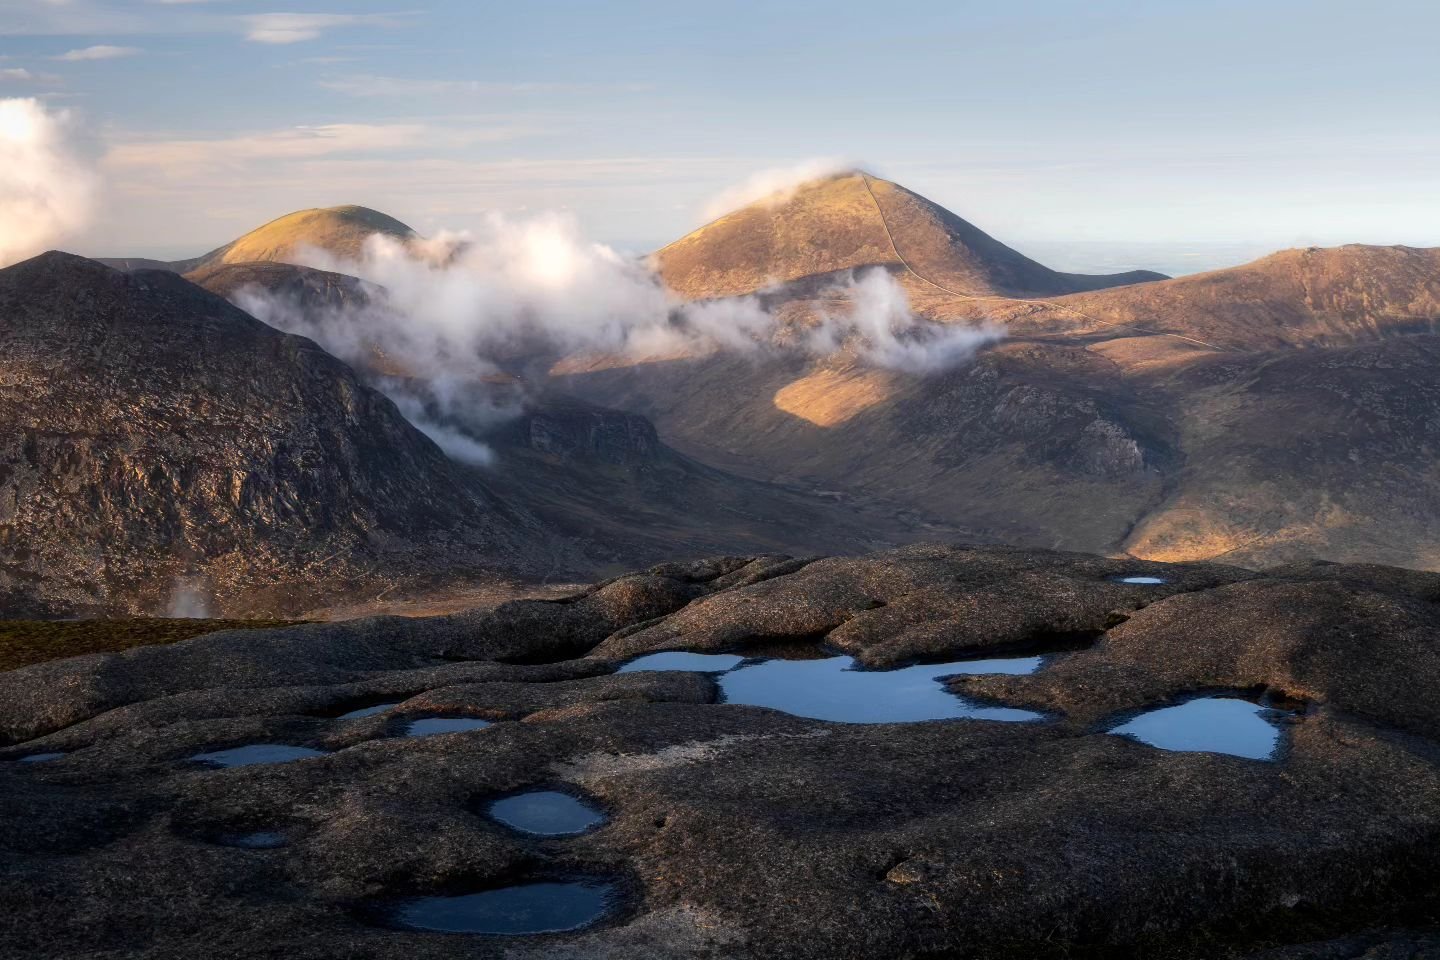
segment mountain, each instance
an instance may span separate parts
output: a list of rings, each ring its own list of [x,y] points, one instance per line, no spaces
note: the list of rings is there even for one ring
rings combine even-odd
[[[1223,557],[1230,562],[1263,564],[1306,556],[1440,568],[1440,491],[1432,467],[1440,451],[1440,336],[1417,334],[1342,347],[1224,353],[1180,346],[1144,351],[1151,338],[1004,341],[951,372],[922,376],[841,360],[799,364],[709,357],[556,375],[554,388],[652,416],[662,437],[689,456],[751,478],[893,499],[939,520],[1003,542],[1111,552],[1172,561]]]
[[[0,271],[0,604],[10,615],[164,611],[178,580],[193,583],[224,613],[253,613],[300,608],[326,593],[386,588],[397,583],[551,567],[555,545],[534,518],[502,501],[410,425],[389,399],[364,385],[349,368],[306,339],[275,331],[220,298],[166,271],[122,273],[82,258],[53,252]]]
[[[673,291],[692,300],[758,293],[790,329],[836,308],[834,282],[865,266],[886,269],[901,282],[917,315],[937,323],[1002,322],[1009,338],[955,369],[926,375],[876,368],[851,351],[819,359],[785,351],[742,358],[722,353],[662,358],[511,356],[509,380],[461,387],[525,398],[526,414],[509,426],[453,424],[493,444],[508,468],[484,478],[510,502],[572,538],[601,569],[660,557],[667,541],[692,549],[844,551],[942,533],[984,540],[1182,560],[1213,557],[1258,564],[1315,554],[1346,560],[1440,567],[1440,531],[1424,520],[1440,503],[1428,470],[1440,414],[1431,334],[1440,329],[1440,250],[1364,246],[1284,251],[1235,268],[1175,279],[1139,272],[1099,278],[1052,272],[904,187],[857,172],[826,178],[738,210],[654,253],[651,261]],[[313,314],[383,307],[383,292],[356,279],[276,262],[224,263],[217,259],[189,276],[228,298],[256,285]],[[632,439],[648,452],[614,461],[578,436]],[[379,352],[361,361],[365,375],[404,381],[413,374]],[[317,222],[300,213],[250,234],[296,236]],[[277,243],[243,238],[225,251],[273,251]],[[363,234],[387,217],[342,220]]]
[[[791,283],[870,266],[886,267],[924,286],[917,276],[971,295],[1049,296],[1165,278],[1144,270],[1104,277],[1058,273],[1020,254],[944,208],[892,182],[855,171],[804,183],[791,193],[753,203],[720,218],[654,253],[653,262],[669,288],[689,300],[749,294],[778,283]]]
[[[394,218],[363,206],[344,205],[327,208],[314,208],[293,212],[262,225],[231,242],[198,257],[171,262],[125,258],[103,258],[99,261],[120,270],[149,269],[165,269],[181,274],[222,265],[261,262],[290,262],[307,247],[328,253],[339,259],[359,259],[365,242],[374,233],[404,242],[416,237],[415,231]]]
[[[1308,556],[1440,568],[1440,500],[1430,465],[1440,448],[1440,250],[1361,246],[1282,252],[1227,271],[1078,292],[998,253],[961,259],[955,250],[984,251],[983,242],[943,243],[961,229],[917,229],[947,221],[908,190],[849,174],[802,187],[784,202],[747,206],[654,255],[673,288],[701,298],[743,292],[786,279],[764,295],[798,320],[830,308],[836,294],[814,281],[867,262],[885,266],[904,282],[916,314],[939,323],[1004,322],[1009,338],[949,372],[923,375],[873,367],[852,356],[737,358],[721,354],[647,361],[561,362],[551,367],[551,386],[588,401],[642,413],[683,454],[749,478],[893,499],[942,522],[1003,542],[1181,560],[1217,557],[1248,564]],[[888,263],[876,210],[883,210],[906,264]]]
[[[398,359],[372,348],[354,362],[361,374],[387,389],[400,388],[424,404],[428,418],[492,448],[496,462],[481,472],[486,484],[506,500],[542,519],[548,529],[568,539],[592,570],[604,571],[668,557],[728,550],[814,552],[851,552],[931,536],[964,532],[878,495],[840,497],[832,492],[744,478],[685,456],[661,441],[652,423],[643,415],[545,394],[520,375],[484,375],[467,384],[446,381],[449,404],[434,402],[432,386]],[[268,303],[284,303],[288,318],[301,317],[323,324],[342,324],[356,311],[385,311],[385,290],[352,277],[281,263],[223,264],[194,271],[187,278],[268,318]],[[260,303],[247,298],[253,290],[266,294]],[[513,411],[497,420],[493,410]],[[466,409],[484,412],[467,420]],[[453,402],[462,393],[470,402]]]

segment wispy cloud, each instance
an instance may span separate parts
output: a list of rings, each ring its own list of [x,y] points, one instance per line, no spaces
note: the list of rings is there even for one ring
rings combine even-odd
[[[105,60],[129,57],[140,54],[142,50],[135,47],[119,46],[102,44],[77,49],[73,49],[51,59],[63,61],[90,61]]]
[[[617,83],[573,83],[530,81],[489,81],[405,78],[371,75],[351,75],[319,81],[322,87],[357,97],[404,97],[458,95],[497,95],[557,93],[574,94],[594,92],[618,93],[639,92],[651,89],[650,85]]]
[[[0,81],[25,82],[33,81],[37,79],[30,71],[24,68],[4,68],[0,70]]]
[[[76,0],[27,2],[0,3],[0,36],[47,35],[75,35],[80,34],[99,35],[137,32],[143,29],[145,19],[132,12],[123,12],[115,10],[97,0]]]
[[[399,25],[402,14],[328,14],[283,12],[248,15],[241,18],[247,27],[246,35],[249,40],[260,43],[281,45],[314,40],[330,29],[355,26],[392,27]]]
[[[420,124],[329,124],[258,133],[233,137],[209,139],[195,138],[131,142],[114,146],[105,157],[107,165],[119,167],[203,168],[228,167],[254,160],[293,160],[343,154],[362,154],[380,151],[391,151],[413,146],[422,141],[433,142],[433,132]]]

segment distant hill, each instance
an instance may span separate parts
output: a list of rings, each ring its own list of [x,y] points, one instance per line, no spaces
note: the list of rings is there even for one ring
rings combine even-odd
[[[372,234],[381,234],[404,242],[416,237],[415,231],[403,223],[382,213],[362,206],[345,205],[327,208],[314,208],[293,212],[262,225],[231,242],[198,257],[168,262],[139,258],[102,258],[98,261],[121,270],[164,269],[183,274],[220,265],[259,262],[292,262],[303,248],[308,247],[327,252],[340,259],[359,259],[365,242]]]
[[[555,566],[554,543],[532,516],[500,499],[411,426],[388,399],[361,383],[350,369],[306,339],[280,333],[171,272],[147,271],[127,275],[80,257],[52,252],[0,271],[0,552],[0,606],[9,614],[163,612],[178,578],[198,582],[217,612],[253,614],[299,608],[328,593],[441,577],[478,576],[500,567],[521,573]]]
[[[1440,249],[1396,246],[1345,245],[1340,247],[1285,250],[1241,266],[1154,283],[1054,298],[1050,305],[994,302],[970,304],[938,295],[925,303],[935,315],[952,319],[984,317],[1008,322],[1019,333],[1087,332],[1116,337],[1160,333],[1186,336],[1223,349],[1264,349],[1303,346],[1351,345],[1381,337],[1440,331]]]
[[[970,295],[1048,296],[1160,279],[1164,276],[1143,270],[1103,277],[1058,273],[1020,254],[944,208],[896,184],[858,171],[815,180],[780,198],[758,201],[728,214],[657,251],[652,259],[669,288],[689,299],[737,296],[772,286],[869,266],[887,267],[904,275],[907,263],[919,275]]]

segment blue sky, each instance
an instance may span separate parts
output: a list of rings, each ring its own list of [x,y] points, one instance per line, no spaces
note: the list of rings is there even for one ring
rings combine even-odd
[[[105,177],[101,215],[90,235],[71,245],[82,252],[174,255],[199,252],[292,208],[352,202],[375,206],[425,230],[469,224],[487,213],[570,209],[592,236],[630,250],[657,246],[699,224],[707,199],[757,171],[823,157],[855,161],[930,196],[1007,242],[1110,250],[1128,244],[1224,244],[1233,249],[1358,242],[1440,245],[1440,83],[1434,63],[1440,4],[1418,0],[1259,0],[929,3],[434,2],[255,3],[244,0],[0,0],[0,96],[35,96],[72,113]]]

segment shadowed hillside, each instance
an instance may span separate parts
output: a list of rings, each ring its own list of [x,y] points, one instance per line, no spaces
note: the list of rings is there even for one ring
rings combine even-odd
[[[504,567],[521,572],[552,565],[551,543],[534,519],[500,501],[404,420],[389,400],[360,383],[350,369],[304,338],[282,334],[172,273],[153,271],[127,275],[82,258],[54,252],[0,271],[0,594],[9,613],[163,612],[176,577],[199,581],[225,613],[289,609],[331,591]]]

